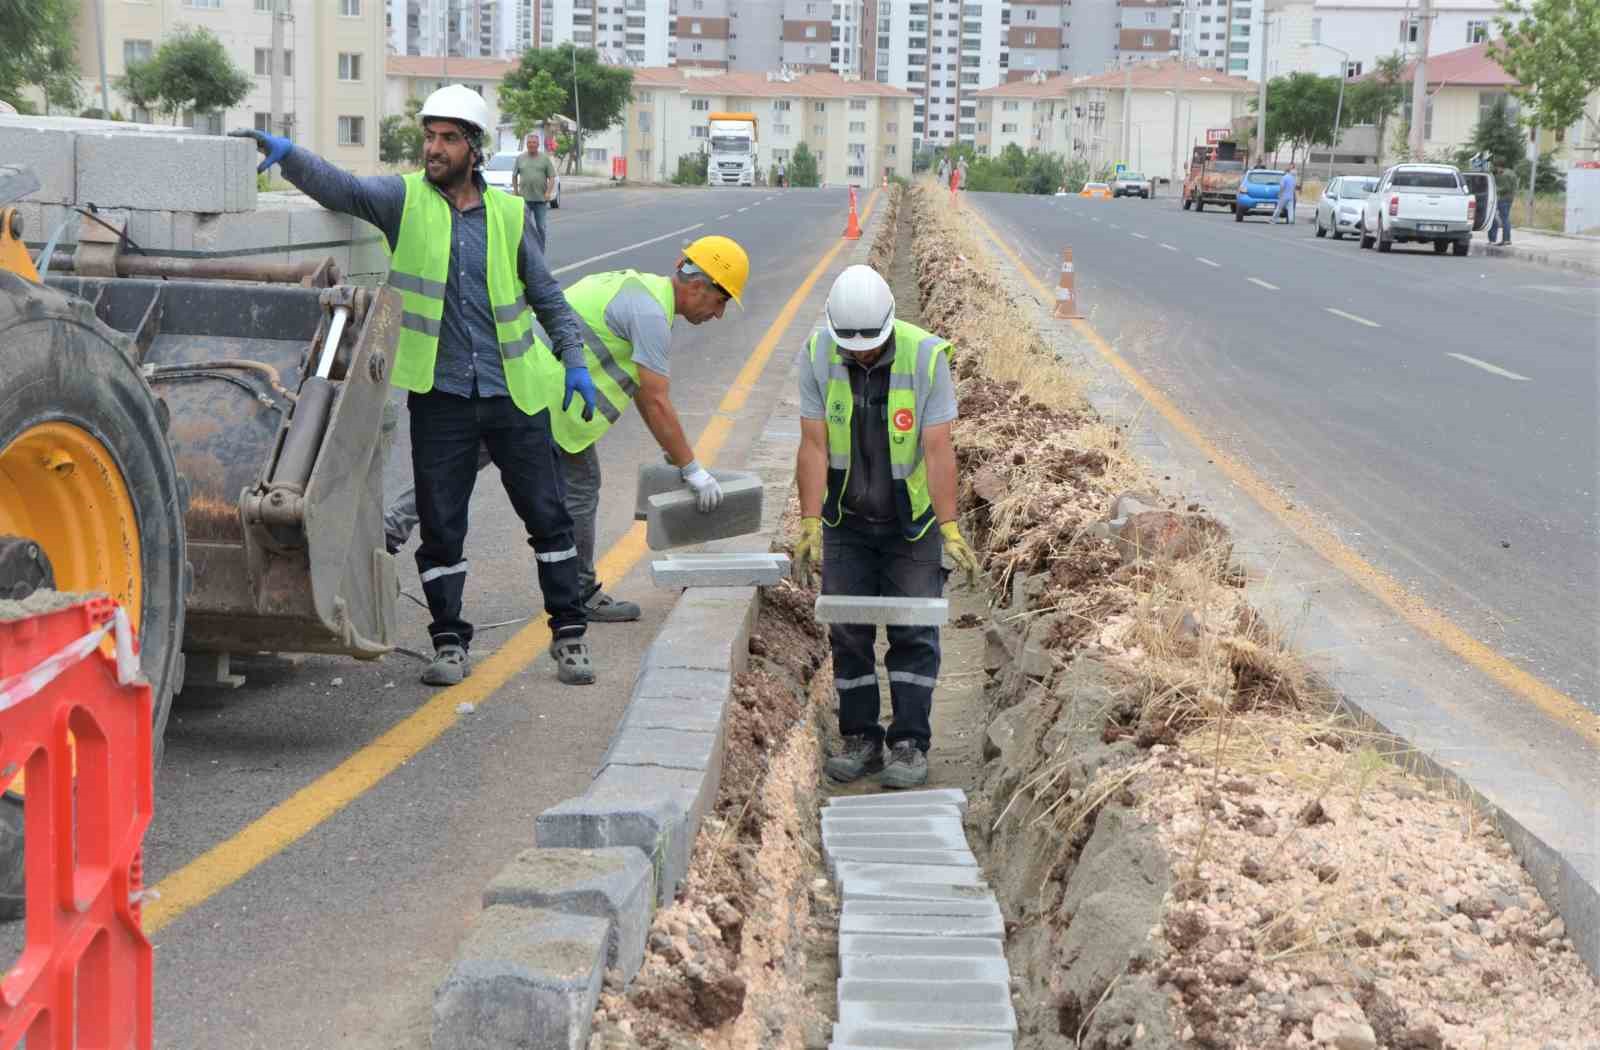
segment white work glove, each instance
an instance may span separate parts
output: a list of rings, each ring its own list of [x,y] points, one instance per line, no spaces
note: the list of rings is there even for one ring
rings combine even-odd
[[[722,503],[723,495],[720,485],[712,474],[701,466],[695,460],[691,461],[680,469],[681,478],[694,492],[697,498],[697,508],[702,513],[711,513]]]

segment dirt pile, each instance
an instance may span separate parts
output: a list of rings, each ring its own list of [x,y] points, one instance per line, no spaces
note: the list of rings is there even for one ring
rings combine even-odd
[[[652,1050],[799,1048],[816,1023],[806,1003],[789,993],[803,978],[804,952],[792,949],[804,940],[810,923],[810,884],[815,856],[817,741],[811,720],[810,684],[825,655],[824,636],[811,615],[814,594],[786,583],[763,591],[762,611],[750,642],[750,669],[737,678],[729,717],[719,798],[698,834],[688,877],[677,898],[653,918],[644,968],[624,992],[609,981],[595,1018],[590,1050],[642,1047]]]
[[[1121,433],[1084,404],[1066,367],[1032,321],[1037,304],[1012,302],[999,271],[941,194],[917,190],[900,205],[912,239],[925,324],[953,340],[962,418],[956,427],[964,527],[980,549],[996,601],[986,631],[990,722],[982,749],[986,767],[968,823],[987,843],[986,871],[1006,910],[1022,1047],[1389,1048],[1393,1050],[1591,1050],[1600,1044],[1600,992],[1501,837],[1466,803],[1400,769],[1390,741],[1364,736],[1253,607],[1226,528],[1194,504],[1156,494]]]

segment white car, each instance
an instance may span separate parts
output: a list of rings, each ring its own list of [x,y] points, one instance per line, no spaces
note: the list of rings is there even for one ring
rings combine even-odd
[[[522,154],[517,151],[508,151],[495,154],[486,160],[482,169],[484,178],[488,184],[510,192],[512,175],[517,160]],[[560,206],[561,182],[559,174],[556,180],[555,192],[550,202],[550,207],[557,210]]]
[[[1376,190],[1379,180],[1376,176],[1347,175],[1334,178],[1327,185],[1318,203],[1315,216],[1315,236],[1324,238],[1331,232],[1334,239],[1339,241],[1345,234],[1358,235],[1365,199]]]
[[[1463,173],[1451,165],[1404,163],[1388,168],[1375,191],[1365,200],[1360,237],[1361,248],[1376,247],[1379,252],[1390,252],[1394,244],[1412,242],[1430,243],[1438,255],[1450,250],[1457,256],[1469,255],[1473,231],[1485,228],[1496,204],[1493,180],[1486,172]]]

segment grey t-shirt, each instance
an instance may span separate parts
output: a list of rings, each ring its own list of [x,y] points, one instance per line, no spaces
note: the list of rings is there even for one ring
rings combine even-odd
[[[628,280],[610,302],[605,313],[605,323],[613,332],[627,340],[633,347],[632,359],[635,364],[665,377],[670,375],[669,354],[671,335],[671,326],[659,302],[637,280]]]
[[[923,425],[928,426],[955,421],[959,416],[948,354],[939,355]],[[819,420],[825,418],[825,391],[819,384],[810,363],[808,350],[803,346],[799,353],[801,418]],[[886,367],[893,359],[892,349],[875,363],[875,368]]]

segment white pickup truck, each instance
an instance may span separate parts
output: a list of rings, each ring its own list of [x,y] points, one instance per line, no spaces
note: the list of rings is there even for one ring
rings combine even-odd
[[[1360,230],[1361,248],[1376,246],[1380,252],[1389,252],[1395,242],[1431,243],[1435,252],[1442,255],[1448,247],[1458,256],[1468,256],[1473,232],[1484,228],[1494,213],[1495,193],[1492,175],[1481,172],[1464,173],[1449,165],[1406,163],[1390,167],[1383,175],[1376,190],[1366,200]]]

